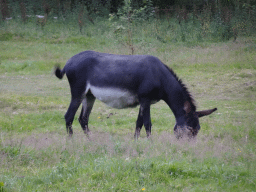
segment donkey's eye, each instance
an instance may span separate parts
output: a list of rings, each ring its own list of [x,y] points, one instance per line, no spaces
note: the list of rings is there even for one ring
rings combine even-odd
[[[194,128],[196,128],[198,125],[199,124],[197,119],[193,118],[189,118],[187,122],[188,125]]]

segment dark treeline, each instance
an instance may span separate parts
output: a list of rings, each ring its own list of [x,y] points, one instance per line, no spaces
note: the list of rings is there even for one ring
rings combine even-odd
[[[0,21],[4,22],[13,19],[19,22],[22,20],[25,23],[30,22],[35,23],[43,29],[48,25],[49,21],[54,19],[66,23],[74,23],[78,24],[80,32],[83,32],[86,23],[93,23],[101,21],[97,18],[108,18],[109,21],[120,21],[123,25],[132,23],[144,21],[148,21],[155,18],[156,23],[167,22],[167,24],[162,25],[156,26],[157,39],[167,43],[169,37],[164,37],[169,30],[179,30],[178,35],[182,41],[187,41],[188,33],[187,27],[193,27],[195,35],[198,40],[207,39],[227,40],[234,36],[234,40],[241,35],[253,35],[256,31],[256,0],[36,0],[0,0]],[[178,23],[180,27],[176,27],[170,22]],[[116,31],[122,30],[119,27]],[[128,39],[132,39],[130,34]],[[130,29],[127,30],[131,35]],[[163,30],[164,34],[160,34]]]
[[[54,13],[58,15],[61,13],[64,14],[67,12],[78,12],[81,5],[85,6],[85,7],[89,14],[93,13],[97,13],[100,15],[106,15],[110,13],[117,13],[120,8],[128,1],[132,9],[137,9],[145,6],[150,4],[155,8],[162,10],[163,14],[167,10],[176,9],[185,9],[191,11],[196,7],[200,11],[206,6],[210,6],[212,11],[219,8],[220,9],[224,7],[229,7],[229,9],[241,9],[245,6],[256,6],[256,0],[36,0],[38,1],[30,0],[0,0],[1,12],[2,18],[9,17],[22,8],[21,7],[23,6],[29,14],[40,14],[44,13],[48,14],[50,12]]]

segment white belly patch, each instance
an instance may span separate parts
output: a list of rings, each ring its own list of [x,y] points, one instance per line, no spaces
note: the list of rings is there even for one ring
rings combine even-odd
[[[112,88],[98,87],[91,85],[87,86],[86,93],[90,90],[93,95],[99,100],[111,107],[120,109],[124,108],[133,107],[137,106],[139,104],[138,97],[134,94],[127,90],[124,90],[116,88]]]

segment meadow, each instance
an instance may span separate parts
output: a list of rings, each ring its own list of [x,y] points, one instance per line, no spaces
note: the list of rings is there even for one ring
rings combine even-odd
[[[256,35],[240,35],[235,41],[222,39],[215,35],[207,38],[191,23],[180,25],[174,21],[154,21],[128,24],[109,19],[95,20],[93,24],[88,21],[81,31],[76,23],[71,19],[65,21],[50,19],[45,26],[36,25],[35,19],[31,18],[28,22],[23,24],[19,19],[1,22],[0,37],[0,191],[162,191],[256,191],[256,59]],[[171,111],[163,101],[151,106],[152,136],[147,140],[144,127],[138,142],[133,139],[135,124],[139,108],[118,110],[110,108],[97,100],[90,116],[89,127],[92,133],[88,139],[84,134],[77,120],[80,108],[74,121],[74,136],[70,139],[66,132],[64,116],[70,101],[69,85],[66,77],[60,81],[53,73],[54,65],[60,64],[62,68],[70,57],[84,50],[91,50],[116,54],[146,54],[156,56],[176,72],[187,86],[196,101],[198,110],[218,107],[217,111],[211,115],[200,119],[201,129],[196,139],[188,140],[175,138],[173,131],[175,120]]]

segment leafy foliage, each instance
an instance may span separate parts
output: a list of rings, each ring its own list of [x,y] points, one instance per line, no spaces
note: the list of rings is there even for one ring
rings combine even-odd
[[[125,0],[124,2],[124,6],[119,9],[117,15],[121,19],[125,20],[129,20],[129,22],[134,21],[143,21],[148,20],[154,17],[154,11],[153,4],[151,0],[147,0],[144,6],[137,9],[132,8],[131,1],[132,0]]]

